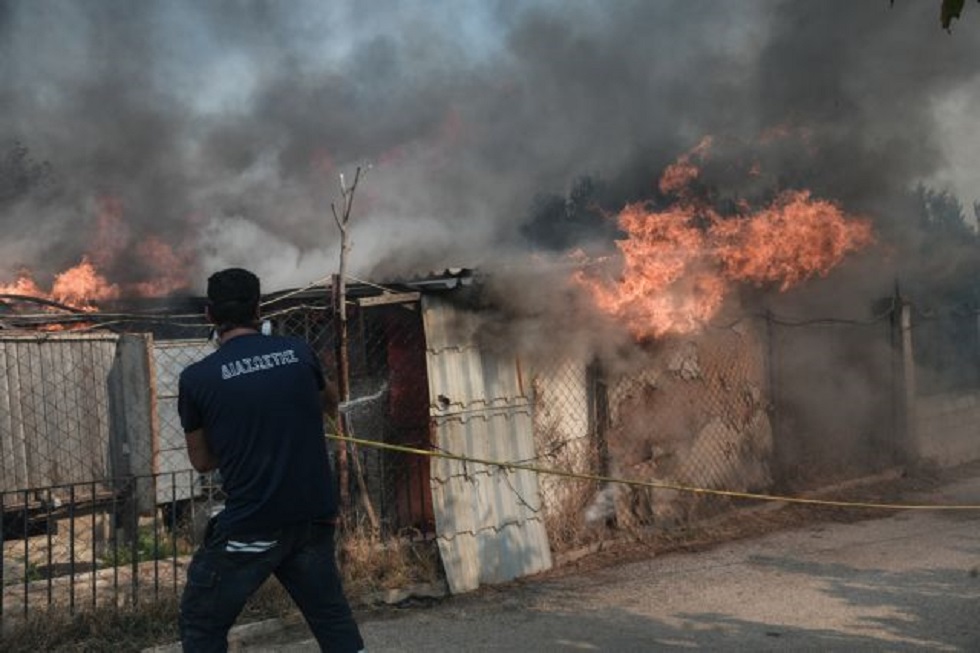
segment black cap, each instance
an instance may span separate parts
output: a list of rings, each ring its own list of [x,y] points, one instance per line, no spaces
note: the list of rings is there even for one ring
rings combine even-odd
[[[240,268],[228,268],[215,273],[208,279],[207,292],[208,300],[214,305],[220,305],[233,303],[248,304],[257,304],[260,298],[260,282],[258,277],[250,271]]]

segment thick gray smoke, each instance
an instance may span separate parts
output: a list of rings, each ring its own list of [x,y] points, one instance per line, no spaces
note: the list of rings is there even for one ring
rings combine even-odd
[[[526,234],[580,227],[536,214],[540,196],[566,196],[582,176],[603,180],[608,208],[653,194],[661,168],[706,135],[752,144],[767,130],[783,126],[805,135],[798,148],[767,149],[764,170],[774,184],[806,184],[858,211],[900,222],[894,196],[918,181],[948,185],[961,194],[974,171],[965,108],[975,106],[980,12],[968,7],[951,36],[938,28],[938,3],[825,1],[599,1],[451,2],[434,9],[430,2],[263,2],[0,0],[0,141],[4,146],[0,207],[4,273],[24,264],[50,276],[109,238],[118,254],[107,275],[139,279],[148,273],[133,245],[152,236],[168,243],[199,273],[227,264],[250,265],[263,275],[268,289],[306,283],[336,270],[338,233],[330,212],[342,172],[349,182],[356,166],[371,166],[355,198],[352,272],[361,276],[415,273],[454,264],[492,269],[527,247]],[[121,203],[123,221],[99,233],[97,215],[107,199]],[[742,147],[731,147],[721,161],[739,161]],[[719,185],[729,168],[719,162]]]

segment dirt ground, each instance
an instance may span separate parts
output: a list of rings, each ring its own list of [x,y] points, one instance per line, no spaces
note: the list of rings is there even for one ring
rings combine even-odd
[[[520,628],[539,639],[527,650],[607,650],[612,641],[619,650],[645,650],[647,633],[670,631],[671,637],[651,634],[661,647],[672,638],[703,645],[715,640],[692,638],[648,614],[642,620],[625,614],[664,600],[662,595],[647,596],[643,587],[627,590],[636,579],[648,575],[650,584],[671,596],[685,596],[687,590],[665,585],[679,567],[691,570],[690,575],[677,575],[677,582],[696,585],[704,568],[752,569],[757,547],[766,548],[767,538],[788,537],[787,544],[775,544],[777,550],[797,548],[794,539],[848,538],[855,527],[865,529],[869,543],[880,540],[875,533],[901,528],[895,540],[912,542],[951,523],[972,530],[970,519],[980,520],[980,512],[947,514],[937,528],[927,520],[937,513],[917,513],[911,521],[907,511],[874,508],[758,503],[690,529],[661,534],[643,541],[617,540],[543,574],[459,596],[439,598],[409,598],[396,605],[360,606],[356,612],[371,650],[405,651],[434,646],[433,629],[443,629],[468,650],[504,650],[515,643],[509,632]],[[920,469],[908,474],[899,469],[822,491],[818,496],[835,500],[871,503],[946,502],[964,499],[980,504],[980,463],[949,470]],[[245,651],[317,651],[298,615],[293,614],[278,622],[261,625],[233,640],[233,649]],[[873,650],[880,645],[891,650],[905,650],[905,644],[887,640],[896,634],[885,633],[882,639],[835,635],[836,630],[798,627],[794,631],[801,641],[823,642],[816,650]],[[575,614],[588,623],[604,592],[611,595],[609,607],[623,600],[611,621],[624,620],[628,624],[622,636],[598,623],[583,633]],[[732,650],[769,650],[758,643],[787,644],[772,634],[753,644],[751,620],[742,615],[744,641],[734,644]],[[770,578],[763,579],[764,587],[754,589],[750,577],[742,587],[737,582],[726,590],[746,601],[755,593],[776,595]],[[787,559],[779,564],[811,566],[820,570],[804,579],[810,584],[827,583],[823,570],[814,562]],[[548,627],[577,632],[583,646],[549,635]],[[949,572],[957,578],[977,578],[976,561],[973,566]],[[862,565],[854,565],[855,575],[885,573]],[[846,613],[826,617],[829,621],[842,620],[835,628],[847,630]],[[584,601],[576,593],[586,586],[597,601]],[[775,619],[768,630],[783,633],[786,625]],[[609,584],[634,593],[622,599]],[[954,642],[975,641],[969,631]],[[779,605],[759,608],[764,613],[780,609]],[[940,551],[940,545],[924,545],[929,551]],[[446,650],[460,650],[445,640]],[[886,572],[899,579],[900,570]],[[793,600],[791,595],[780,599],[784,604]],[[713,620],[705,615],[700,626]],[[844,566],[835,569],[846,577]],[[935,650],[968,650],[954,647]],[[907,650],[931,650],[928,646]],[[471,627],[456,625],[472,621]]]

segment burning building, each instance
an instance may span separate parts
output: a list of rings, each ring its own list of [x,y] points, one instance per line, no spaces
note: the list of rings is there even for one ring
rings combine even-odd
[[[385,430],[391,442],[545,463],[567,470],[718,488],[797,488],[844,472],[854,476],[892,461],[909,414],[901,316],[906,298],[935,298],[938,282],[975,273],[975,238],[921,207],[911,189],[918,183],[952,186],[966,198],[973,191],[970,132],[977,40],[935,33],[935,11],[928,3],[784,2],[523,3],[494,7],[474,0],[435,13],[422,3],[357,8],[311,2],[272,7],[258,4],[234,12],[197,3],[92,3],[41,11],[30,2],[1,7],[0,222],[3,226],[0,330],[76,327],[78,340],[128,328],[153,336],[155,381],[160,414],[169,410],[175,369],[208,349],[197,296],[207,271],[235,264],[255,269],[267,288],[291,288],[331,272],[341,251],[329,210],[339,172],[369,164],[351,225],[352,302],[386,296],[377,279],[401,279],[394,288],[431,297],[363,307],[354,328],[378,349],[352,356],[352,392],[371,395],[387,380]],[[465,534],[443,551],[462,587],[548,566],[541,519],[568,524],[584,519],[599,487],[568,493],[569,482],[539,474],[540,503],[527,474],[400,457],[376,465],[403,469],[414,488],[395,497],[370,489],[405,528],[442,527]],[[634,528],[689,514],[684,495],[623,491],[603,518]],[[320,287],[270,306],[331,357]],[[487,274],[479,289],[438,288],[466,274],[411,280],[415,270],[448,269],[461,263]],[[179,466],[180,433],[149,421],[167,464],[140,468],[158,472]],[[527,557],[490,559],[491,530],[519,540]],[[102,354],[78,367],[108,375],[114,362]],[[356,432],[382,429],[378,415],[357,414]],[[943,349],[943,361],[969,359],[959,339]],[[35,371],[57,369],[58,355],[37,352]],[[943,365],[932,365],[929,386],[943,389]],[[57,340],[35,333],[26,340],[44,350]],[[86,407],[83,395],[60,405]],[[11,406],[8,426],[23,421]]]

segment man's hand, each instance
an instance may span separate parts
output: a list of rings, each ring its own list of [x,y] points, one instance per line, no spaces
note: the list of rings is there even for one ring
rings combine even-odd
[[[192,466],[198,473],[206,473],[218,468],[218,461],[210,449],[203,429],[199,429],[194,431],[186,433],[186,443],[188,455]]]

